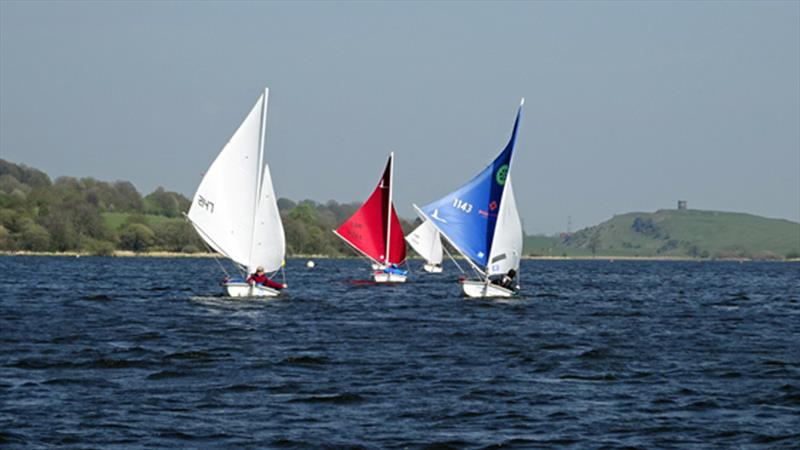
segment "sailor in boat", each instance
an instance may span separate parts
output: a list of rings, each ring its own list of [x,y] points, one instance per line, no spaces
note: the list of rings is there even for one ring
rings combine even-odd
[[[403,270],[396,265],[398,264],[392,263],[384,268],[383,271],[388,274],[393,274],[406,276],[408,272],[405,270]]]
[[[257,284],[269,287],[278,290],[288,287],[286,284],[278,283],[270,279],[265,273],[263,267],[259,266],[256,270],[256,272],[252,274],[247,278],[246,282],[251,285]]]
[[[516,272],[514,269],[510,269],[507,273],[501,276],[495,276],[490,278],[491,283],[495,284],[510,290],[518,290],[519,286],[515,282]]]

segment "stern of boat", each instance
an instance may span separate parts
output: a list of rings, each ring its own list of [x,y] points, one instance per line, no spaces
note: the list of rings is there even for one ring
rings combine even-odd
[[[442,265],[425,264],[422,269],[429,273],[442,273],[443,269]]]
[[[250,285],[244,282],[228,282],[223,284],[229,297],[238,298],[250,298],[273,297],[280,295],[280,291],[265,286],[255,285]]]
[[[463,280],[461,283],[462,293],[469,298],[509,298],[516,295],[515,291],[498,285],[478,280]]]
[[[407,275],[400,274],[396,273],[389,273],[382,271],[376,271],[373,273],[374,281],[377,283],[403,283],[406,281]]]

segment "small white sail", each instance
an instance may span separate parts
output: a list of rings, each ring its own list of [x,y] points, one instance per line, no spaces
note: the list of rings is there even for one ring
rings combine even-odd
[[[438,265],[442,263],[443,257],[443,252],[440,234],[433,224],[426,220],[406,237],[407,241],[416,252],[425,259],[427,263]]]
[[[266,99],[266,93],[260,97],[243,122],[208,169],[203,178],[193,199],[188,217],[201,236],[211,247],[243,266],[249,266],[256,203],[254,199],[258,188],[259,177],[260,135],[262,127],[262,115]]]
[[[510,173],[507,178],[505,187],[501,201],[493,240],[487,267],[487,275],[506,274],[511,268],[518,272],[523,248],[523,234],[521,222],[515,200]]]
[[[254,273],[257,266],[263,266],[268,273],[277,270],[282,266],[285,255],[285,237],[270,174],[269,165],[265,165],[263,176],[263,180],[261,184],[261,197],[258,205],[253,233],[252,246],[248,266],[248,273]]]

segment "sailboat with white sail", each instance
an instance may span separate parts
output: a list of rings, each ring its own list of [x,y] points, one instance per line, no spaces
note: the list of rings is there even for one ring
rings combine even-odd
[[[264,152],[267,108],[269,91],[266,87],[250,112],[207,170],[195,194],[187,217],[202,238],[212,249],[230,259],[245,275],[255,272],[257,267],[263,267],[266,272],[276,272],[283,269],[285,253],[285,237],[274,191],[269,166],[265,161]],[[276,297],[281,291],[265,286],[248,284],[242,279],[226,279],[224,285],[230,297]]]
[[[393,169],[394,153],[391,152],[382,176],[377,186],[367,200],[352,216],[333,232],[357,252],[369,260],[372,264],[374,281],[380,283],[406,282],[407,272],[397,267],[406,260],[406,248],[401,225],[398,218],[392,201],[393,189]]]
[[[443,250],[440,233],[436,227],[429,221],[424,221],[419,226],[406,237],[408,244],[421,256],[426,260],[422,269],[429,273],[442,273]]]
[[[513,190],[510,170],[524,101],[521,100],[509,142],[491,164],[463,186],[443,197],[421,208],[413,205],[422,218],[432,224],[465,259],[475,272],[477,279],[468,279],[461,282],[463,293],[469,297],[511,297],[518,292],[517,282],[523,243],[523,232]]]

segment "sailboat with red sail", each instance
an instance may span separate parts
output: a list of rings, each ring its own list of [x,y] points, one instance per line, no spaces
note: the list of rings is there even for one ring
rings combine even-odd
[[[406,282],[407,271],[403,270],[397,267],[406,260],[406,246],[403,231],[392,202],[393,168],[394,153],[392,151],[379,183],[365,203],[346,221],[333,232],[357,252],[364,256],[372,262],[374,280],[379,283],[392,282]]]

